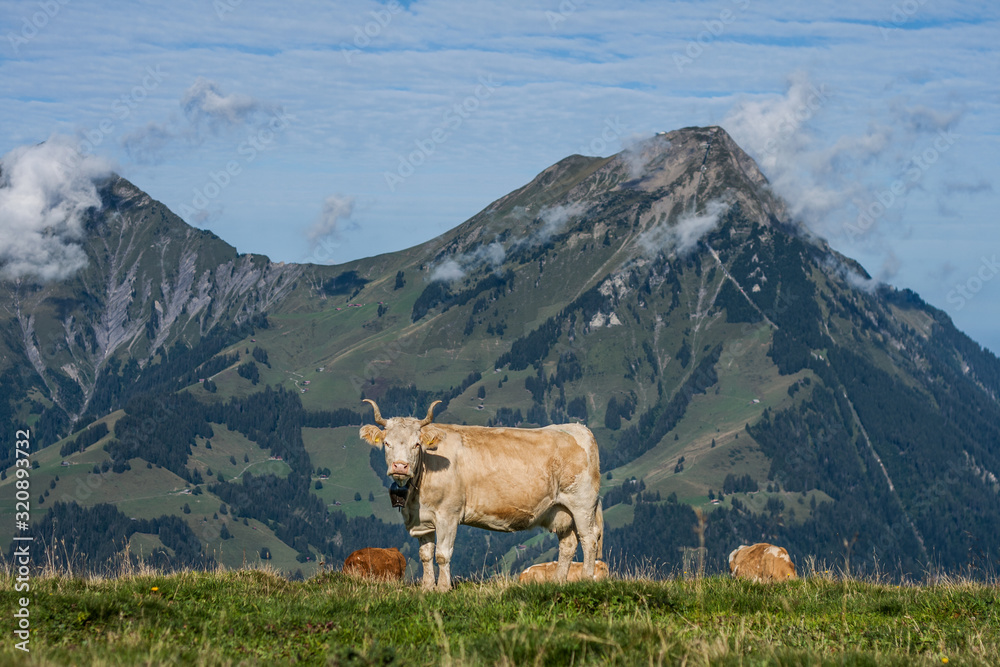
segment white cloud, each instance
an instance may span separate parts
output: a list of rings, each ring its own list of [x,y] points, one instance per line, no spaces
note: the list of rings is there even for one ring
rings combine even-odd
[[[851,256],[866,255],[865,261],[881,265],[877,280],[888,281],[902,274],[906,258],[896,253],[897,244],[911,235],[908,207],[927,205],[927,198],[911,194],[914,190],[932,190],[939,198],[935,210],[944,210],[949,188],[926,188],[927,183],[947,177],[951,155],[947,155],[960,136],[953,130],[964,114],[961,108],[935,109],[900,96],[890,98],[882,108],[857,114],[867,123],[862,132],[844,132],[832,138],[817,118],[842,104],[840,93],[823,84],[814,84],[804,72],[791,74],[785,94],[744,99],[731,109],[722,123],[737,142],[755,158],[774,189],[788,204],[791,215],[815,233],[827,239]],[[851,280],[853,285],[864,288],[871,281]]]
[[[459,262],[452,258],[448,258],[443,261],[432,270],[430,277],[430,282],[439,281],[450,282],[455,280],[459,280],[465,277],[466,273]]]
[[[658,134],[651,137],[647,136],[634,136],[625,139],[625,148],[619,157],[626,166],[630,179],[638,179],[644,176],[651,162],[655,157],[663,155],[670,146],[670,142],[663,136]]]
[[[0,277],[7,279],[34,277],[45,281],[66,279],[87,265],[87,257],[80,243],[85,236],[84,217],[88,210],[101,208],[102,203],[94,183],[111,175],[111,164],[102,159],[78,153],[71,139],[54,134],[44,143],[16,148],[0,158]]]
[[[174,115],[164,122],[152,121],[125,134],[120,142],[131,159],[141,164],[157,163],[174,143],[199,144],[209,137],[243,126],[257,127],[280,111],[278,107],[242,93],[223,93],[219,83],[199,76],[194,83],[184,91],[180,101],[183,120]]]
[[[533,244],[545,243],[553,236],[561,233],[569,221],[584,214],[588,207],[581,202],[574,202],[567,205],[559,205],[542,209],[538,216],[542,223],[532,236],[529,242]]]
[[[752,156],[769,179],[776,192],[785,198],[794,217],[808,221],[823,218],[844,205],[843,194],[824,177],[830,165],[829,157],[815,147],[816,140],[809,129],[808,122],[822,109],[832,94],[826,87],[812,84],[805,72],[796,72],[789,77],[786,94],[769,96],[759,99],[746,99],[736,104],[728,113],[722,124],[740,146]],[[852,146],[840,145],[838,151],[848,151]],[[874,148],[878,141],[869,141]]]
[[[336,238],[342,231],[343,221],[352,215],[354,206],[354,198],[340,195],[330,195],[324,201],[320,215],[306,231],[306,237],[313,248],[325,238],[330,237]]]
[[[729,209],[729,204],[721,200],[712,200],[706,204],[703,213],[682,215],[673,225],[665,221],[644,232],[637,238],[637,242],[644,254],[654,255],[660,252],[670,253],[675,252],[679,255],[683,255],[694,249],[703,237],[717,227],[720,217]]]
[[[852,268],[835,258],[835,255],[828,255],[823,261],[825,268],[856,289],[869,293],[874,293],[881,283],[879,279],[865,277]]]
[[[195,124],[206,123],[212,126],[228,126],[245,124],[257,114],[266,111],[265,106],[259,101],[248,95],[236,93],[223,94],[216,82],[200,77],[185,92],[181,102],[185,115]]]
[[[501,243],[495,241],[487,245],[477,247],[474,251],[450,256],[439,262],[432,269],[428,280],[449,282],[464,278],[467,273],[488,264],[494,270],[499,269],[505,259],[506,251]]]

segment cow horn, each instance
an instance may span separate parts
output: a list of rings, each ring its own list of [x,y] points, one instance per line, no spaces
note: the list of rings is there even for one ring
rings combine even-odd
[[[370,403],[373,409],[374,413],[374,419],[377,424],[384,427],[386,424],[386,420],[381,416],[380,411],[377,405],[373,400],[369,399],[364,399],[363,402]]]
[[[426,417],[419,423],[421,427],[425,426],[431,423],[433,419],[433,412],[436,405],[444,401],[436,400],[429,406]]]

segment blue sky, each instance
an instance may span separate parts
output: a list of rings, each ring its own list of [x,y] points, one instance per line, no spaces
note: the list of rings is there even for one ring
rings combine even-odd
[[[251,0],[156,3],[103,3],[80,0],[0,2],[0,155],[59,134],[68,137],[194,224],[211,230],[244,252],[264,253],[276,261],[339,262],[414,245],[448,230],[570,153],[607,155],[657,131],[721,123],[754,158],[805,224],[884,281],[915,290],[983,344],[1000,353],[1000,159],[1000,10],[994,2],[906,1],[810,3],[721,0],[713,2],[497,2],[445,0],[269,3]]]

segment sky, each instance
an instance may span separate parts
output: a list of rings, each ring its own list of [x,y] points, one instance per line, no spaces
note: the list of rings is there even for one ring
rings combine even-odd
[[[7,187],[0,197],[0,278],[34,270],[43,279],[60,280],[83,259],[74,250],[92,194],[87,179],[115,170],[197,227],[211,230],[243,252],[263,253],[275,261],[334,264],[418,244],[449,230],[568,154],[611,155],[662,130],[720,124],[753,156],[795,217],[845,255],[855,258],[878,280],[914,290],[979,342],[1000,353],[1000,7],[996,3],[919,0],[820,2],[725,0],[703,2],[410,0],[284,3],[249,0],[108,3],[83,0],[29,0],[0,3],[0,164]]]

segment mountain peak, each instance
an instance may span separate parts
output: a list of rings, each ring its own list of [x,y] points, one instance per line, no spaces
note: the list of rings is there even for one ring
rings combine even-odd
[[[634,207],[640,233],[664,223],[673,224],[681,216],[738,204],[746,220],[766,226],[789,219],[784,203],[770,191],[768,182],[753,159],[719,126],[684,128],[647,137],[608,157],[568,156],[539,173],[531,182],[490,204],[482,212],[428,244],[432,266],[497,242],[505,246],[539,243],[564,232],[595,233],[601,217],[621,206]]]
[[[637,188],[647,192],[669,193],[684,200],[685,210],[699,209],[708,202],[717,199],[739,204],[752,219],[763,224],[786,219],[787,213],[783,202],[770,192],[768,182],[753,159],[719,126],[684,128],[668,132],[660,132],[627,148],[614,156],[611,168],[620,171],[625,179],[621,187]]]

